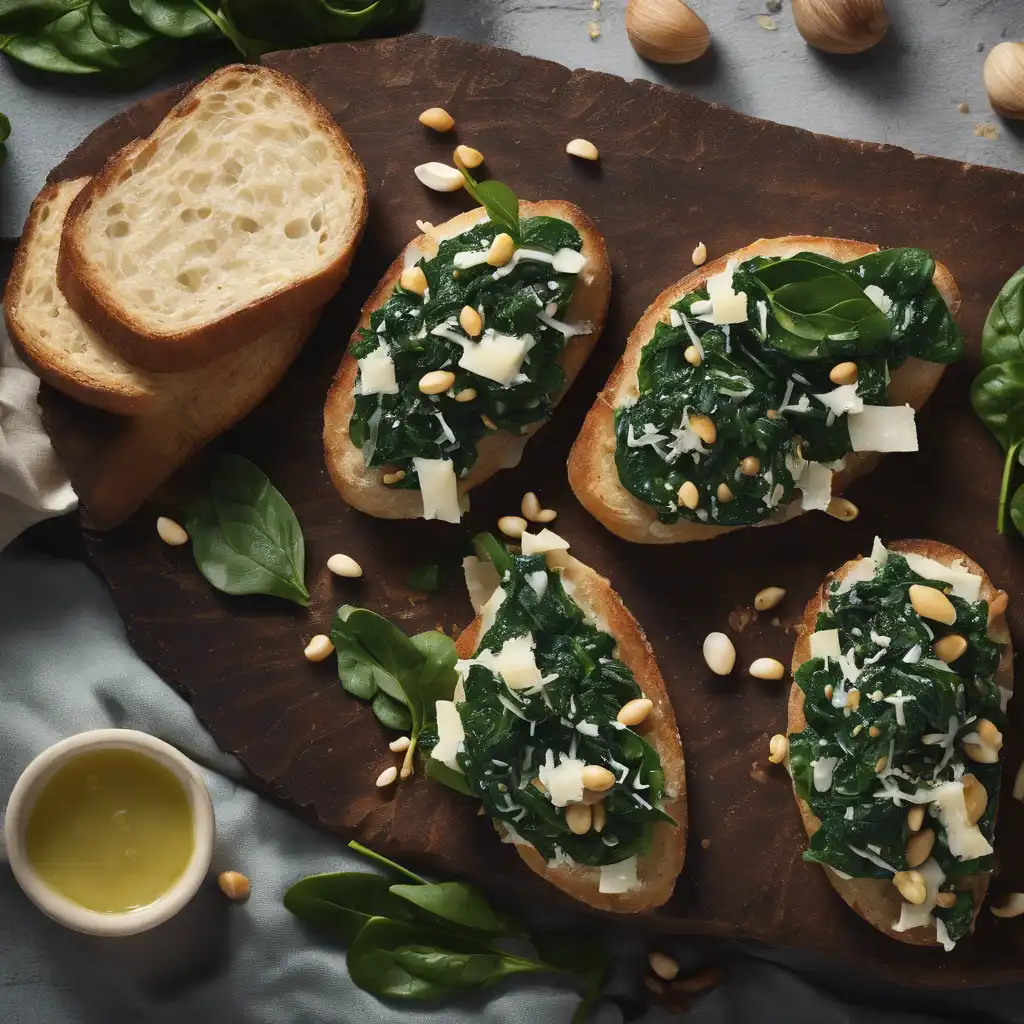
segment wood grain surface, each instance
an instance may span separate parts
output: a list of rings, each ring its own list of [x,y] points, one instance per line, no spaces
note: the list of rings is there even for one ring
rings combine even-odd
[[[384,794],[372,782],[391,761],[386,736],[367,709],[341,692],[331,663],[307,665],[301,647],[343,601],[369,605],[410,630],[465,625],[472,615],[459,583],[427,600],[404,587],[410,568],[425,559],[458,559],[474,531],[488,528],[530,488],[561,513],[557,524],[578,557],[608,576],[647,632],[671,693],[686,750],[691,811],[686,868],[671,902],[646,923],[662,931],[741,937],[817,951],[912,983],[978,985],[1024,978],[1024,927],[982,913],[976,934],[950,954],[886,940],[845,907],[817,868],[800,861],[805,839],[784,772],[766,763],[768,736],[784,727],[787,683],[710,675],[699,654],[705,633],[724,628],[769,583],[789,589],[777,625],[765,614],[734,634],[741,666],[764,654],[789,662],[792,623],[827,571],[870,547],[872,536],[935,538],[964,548],[1011,595],[1010,620],[1019,639],[1024,607],[1022,542],[993,530],[1001,452],[970,411],[968,396],[984,316],[999,287],[1024,259],[1024,177],[813,134],[749,118],[673,91],[450,40],[414,37],[274,54],[264,60],[310,87],[341,123],[368,170],[372,214],[352,274],[294,368],[269,401],[216,447],[254,458],[291,501],[306,532],[311,603],[307,612],[273,599],[236,599],[214,592],[196,572],[188,550],[164,547],[153,530],[156,513],[180,514],[181,488],[173,486],[120,530],[87,537],[89,553],[110,583],[134,645],[162,676],[188,696],[223,748],[237,753],[273,794],[345,836],[354,836],[409,862],[499,885],[500,894],[565,906],[561,895],[528,873],[466,801],[421,779]],[[919,421],[921,453],[892,456],[848,493],[863,511],[851,525],[814,513],[782,527],[741,532],[712,542],[651,549],[618,541],[581,510],[567,487],[564,464],[571,442],[633,325],[656,294],[691,269],[690,253],[701,239],[712,257],[766,235],[819,233],[928,249],[949,266],[960,284],[970,356],[949,371]],[[579,204],[603,229],[616,273],[609,323],[594,355],[549,426],[528,447],[522,465],[474,492],[472,513],[462,526],[373,520],[344,506],[327,480],[320,444],[322,403],[365,296],[422,217],[437,223],[468,205],[466,195],[426,192],[410,172],[421,161],[448,158],[456,141],[472,144],[488,155],[488,170],[526,198],[564,198]],[[46,391],[47,419],[88,511],[90,469],[117,424]],[[152,128],[177,96],[163,93],[105,124],[53,172],[55,179],[95,171],[115,147]],[[1024,887],[1024,806],[1008,797],[1023,745],[1009,736],[994,893]],[[336,550],[353,554],[367,570],[361,581],[331,579],[324,562]],[[442,105],[457,118],[457,133],[439,137],[416,124],[418,112]],[[602,151],[598,166],[571,160],[563,146],[576,135],[590,138]]]

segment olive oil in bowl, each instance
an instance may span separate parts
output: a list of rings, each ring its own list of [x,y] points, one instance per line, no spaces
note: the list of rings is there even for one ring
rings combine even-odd
[[[104,914],[123,914],[149,906],[173,888],[188,867],[195,849],[192,806],[184,785],[172,771],[150,756],[125,747],[103,747],[74,754],[43,784],[29,812],[24,835],[25,854],[32,867],[46,886],[85,909]]]

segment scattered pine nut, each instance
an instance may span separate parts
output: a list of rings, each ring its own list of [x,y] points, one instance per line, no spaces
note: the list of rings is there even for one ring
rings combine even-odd
[[[590,161],[597,161],[599,158],[599,153],[597,147],[586,139],[577,138],[570,141],[566,146],[566,153],[571,156]]]
[[[156,527],[158,535],[163,542],[171,546],[182,546],[188,542],[189,536],[185,529],[178,523],[170,518],[161,516],[157,518]]]
[[[684,350],[684,358],[689,365],[696,367],[700,365],[702,360],[699,350],[695,346],[691,345]]]
[[[772,658],[763,657],[755,660],[749,667],[749,674],[755,678],[767,680],[781,680],[785,674],[785,668],[783,664],[777,660]]]
[[[914,832],[907,840],[905,858],[908,868],[918,868],[930,857],[936,836],[934,830],[929,828]]]
[[[472,401],[477,397],[477,390],[471,387],[463,389],[455,395],[455,402],[464,403]]]
[[[946,595],[936,588],[918,584],[914,584],[909,587],[908,594],[911,604],[919,616],[951,626],[956,620],[956,610]]]
[[[448,370],[433,370],[423,375],[418,382],[418,388],[421,393],[429,395],[440,394],[450,389],[455,384],[455,374]]]
[[[455,122],[451,115],[445,110],[439,107],[433,107],[425,110],[420,114],[418,119],[421,124],[436,131],[443,133],[450,131],[454,127]]]
[[[242,900],[248,897],[251,891],[251,885],[249,879],[244,875],[236,871],[223,871],[218,876],[218,885],[222,892],[231,900]]]
[[[334,645],[329,636],[322,634],[318,634],[311,639],[304,650],[304,654],[307,660],[311,662],[320,662],[326,659],[334,650]]]
[[[717,429],[714,423],[709,416],[702,414],[689,417],[689,425],[703,442],[707,444],[713,444],[717,439]]]
[[[331,556],[327,561],[327,566],[330,572],[335,575],[348,578],[360,578],[363,574],[363,569],[354,559],[345,554],[338,553]]]
[[[776,586],[769,586],[761,590],[755,595],[754,602],[755,609],[760,612],[767,611],[772,609],[779,605],[786,595],[786,590]]]
[[[380,773],[376,780],[375,784],[377,788],[385,788],[393,784],[397,780],[398,774],[398,769],[394,766],[390,766]]]
[[[852,502],[847,499],[836,496],[831,499],[826,510],[827,514],[832,517],[844,522],[850,522],[857,518],[859,514],[859,508]]]
[[[845,706],[852,711],[858,710],[861,696],[859,689],[853,688],[847,692]]]
[[[476,337],[482,332],[482,318],[479,312],[471,306],[467,305],[460,311],[459,318],[459,323],[468,336],[472,337]]]
[[[457,167],[463,167],[469,169],[473,169],[484,163],[484,157],[482,153],[474,148],[464,145],[458,145],[454,151],[453,156],[453,161]]]
[[[747,456],[742,459],[740,463],[740,470],[743,475],[750,476],[756,476],[760,471],[761,466],[759,458],[752,456]]]
[[[713,632],[708,634],[703,643],[702,651],[704,659],[710,668],[715,674],[723,676],[730,674],[735,666],[736,654],[735,648],[731,640],[726,634],[719,632]]]
[[[719,502],[724,504],[732,501],[734,496],[732,490],[725,482],[719,484],[716,493],[717,499]]]
[[[597,802],[592,807],[592,828],[594,832],[600,834],[603,830],[607,821],[607,810],[603,802]]]
[[[411,742],[410,737],[402,735],[389,743],[389,749],[395,753],[403,753],[409,749]]]
[[[433,161],[419,165],[414,168],[415,175],[422,184],[435,191],[444,192],[453,192],[463,188],[464,180],[461,173],[458,169],[443,163]]]
[[[875,768],[876,775],[884,771],[888,763],[888,758],[885,756],[881,756],[876,763]]]
[[[527,524],[526,520],[522,517],[511,515],[500,517],[497,524],[500,532],[512,539],[520,540],[526,530]]]
[[[491,266],[500,267],[506,265],[511,260],[515,250],[515,242],[509,234],[502,232],[495,236],[489,248],[486,263]]]
[[[605,767],[598,765],[586,765],[582,770],[582,779],[585,789],[601,793],[605,792],[615,784],[615,775]]]
[[[695,266],[700,266],[704,264],[707,258],[707,249],[705,243],[701,242],[694,248],[692,255],[692,261]]]
[[[652,951],[648,957],[649,966],[656,976],[664,981],[673,981],[679,974],[679,964],[671,957],[659,951]]]
[[[772,763],[777,764],[782,763],[786,758],[788,751],[788,738],[782,734],[776,734],[771,737],[769,746],[770,752],[768,760]]]
[[[977,723],[976,730],[984,743],[997,748],[1002,748],[1003,738],[1002,734],[990,720],[986,719],[982,719]]]
[[[897,871],[893,878],[893,883],[906,901],[913,905],[918,906],[923,904],[927,896],[927,889],[923,876],[917,870]]]
[[[908,812],[908,827],[912,832],[916,832],[921,829],[924,819],[925,810],[923,806],[919,805],[911,808]]]
[[[535,492],[527,492],[523,497],[521,503],[521,511],[523,516],[528,520],[535,523],[542,509],[539,500]]]
[[[935,642],[933,649],[937,657],[948,664],[953,663],[965,653],[968,647],[967,639],[959,634],[948,634]]]
[[[541,509],[537,517],[537,522],[542,524],[551,522],[556,519],[558,514],[556,510],[552,509]]]
[[[948,891],[939,893],[938,893],[935,898],[936,905],[943,908],[949,908],[955,905],[956,901],[956,892]]]
[[[699,506],[700,500],[700,496],[696,486],[692,481],[685,481],[680,487],[677,494],[678,503],[691,510],[695,509]]]
[[[641,724],[648,716],[653,708],[653,702],[646,698],[634,698],[621,707],[617,715],[617,721],[622,725],[629,727]]]
[[[483,423],[488,430],[496,430],[499,428],[497,426],[491,418],[485,414],[481,414],[481,419]]]
[[[398,471],[387,472],[382,474],[381,480],[384,485],[393,485],[403,480],[406,475],[406,471],[402,470],[396,470]]]
[[[424,271],[420,266],[415,266],[404,269],[400,277],[400,285],[402,289],[421,296],[425,295],[428,285]]]
[[[858,369],[856,363],[851,361],[846,361],[835,365],[830,372],[829,378],[832,383],[839,385],[848,385],[856,383],[858,376]]]
[[[1014,892],[1009,895],[1005,903],[1001,906],[990,905],[991,913],[998,918],[1013,918],[1024,914],[1024,893]]]
[[[565,818],[567,826],[572,833],[578,835],[583,835],[590,831],[592,824],[592,813],[591,806],[583,803],[569,804],[565,811]]]

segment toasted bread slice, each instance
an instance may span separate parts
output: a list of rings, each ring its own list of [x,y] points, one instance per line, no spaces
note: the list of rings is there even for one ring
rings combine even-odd
[[[365,467],[362,451],[350,441],[349,424],[354,406],[354,390],[358,367],[349,350],[344,357],[327,398],[324,416],[324,443],[328,471],[343,499],[355,508],[383,519],[417,518],[423,513],[420,491],[387,487],[380,482],[380,469]],[[588,321],[596,325],[593,333],[569,337],[558,360],[567,377],[564,388],[552,399],[555,406],[579,373],[604,327],[611,286],[611,270],[604,241],[593,222],[576,206],[562,201],[523,202],[520,207],[522,217],[545,215],[562,219],[574,225],[582,237],[587,264],[580,273],[566,317],[571,322]],[[361,319],[351,341],[357,340],[360,330],[369,327],[370,314],[389,299],[404,269],[421,258],[435,256],[441,241],[464,232],[487,217],[484,208],[477,208],[461,214],[415,238],[395,260],[363,307]],[[498,430],[484,436],[478,444],[478,457],[466,478],[459,481],[459,494],[464,494],[501,470],[517,465],[527,440],[542,426],[544,421],[530,425],[521,436]]]
[[[785,257],[807,250],[845,262],[879,250],[877,244],[815,236],[787,236],[761,240],[706,264],[663,291],[648,308],[630,335],[623,355],[588,414],[567,462],[570,485],[584,507],[615,535],[637,543],[662,544],[709,539],[742,527],[705,525],[682,519],[672,524],[661,523],[653,509],[630,493],[621,483],[615,464],[615,409],[639,394],[637,373],[642,352],[664,312],[680,298],[704,284],[709,277],[724,270],[730,259],[744,260],[754,256]],[[888,404],[908,404],[918,411],[928,399],[942,377],[944,366],[911,357],[893,372],[888,394]],[[852,481],[876,467],[881,457],[879,453],[863,452],[847,454],[845,468],[833,475],[833,494],[838,494]],[[960,307],[960,295],[952,275],[944,265],[937,263],[933,281],[953,315]],[[790,503],[756,526],[782,523],[803,512],[797,503]]]
[[[669,900],[684,863],[687,831],[687,802],[684,756],[675,715],[652,649],[641,628],[607,580],[573,557],[559,551],[559,564],[563,565],[563,578],[574,586],[573,598],[595,616],[618,642],[616,656],[631,669],[645,696],[655,705],[640,729],[659,755],[664,773],[665,810],[678,824],[678,828],[662,821],[656,824],[651,849],[638,863],[637,876],[641,887],[622,893],[600,893],[600,869],[579,864],[550,866],[533,846],[518,845],[514,847],[530,869],[569,895],[597,909],[626,913],[639,913],[655,909]],[[458,637],[456,645],[460,659],[469,659],[476,651],[481,637],[482,619],[478,616]]]
[[[148,139],[135,141],[116,153],[72,203],[65,222],[57,270],[58,283],[71,307],[131,364],[159,372],[193,369],[249,343],[271,324],[319,308],[333,295],[346,275],[365,222],[367,207],[365,173],[342,131],[314,97],[291,78],[260,66],[234,65],[216,71],[176,105]]]
[[[901,932],[894,931],[892,925],[899,920],[902,901],[894,885],[886,879],[843,878],[827,866],[823,866],[829,881],[847,904],[868,923],[892,938],[914,945],[938,945],[933,928],[921,927]],[[988,636],[1003,646],[995,677],[997,684],[1008,690],[1013,689],[1013,654],[1010,634],[1005,614],[1006,594],[996,588],[982,568],[956,548],[936,541],[911,539],[891,542],[885,545],[890,552],[918,554],[949,566],[960,562],[969,572],[982,576],[981,598],[989,603],[990,612]],[[848,576],[860,562],[860,558],[849,561],[826,577],[818,591],[808,604],[797,628],[797,639],[791,665],[793,674],[810,656],[810,636],[814,632],[818,614],[827,605],[830,586]],[[806,728],[803,690],[794,682],[791,687],[788,702],[788,733],[798,733]],[[970,876],[957,885],[972,894],[975,918],[980,909],[989,886],[989,873]],[[817,831],[821,823],[804,799],[795,796],[809,838]]]
[[[160,404],[162,376],[131,366],[70,308],[57,285],[55,275],[62,228],[67,208],[90,179],[82,178],[47,185],[33,203],[20,241],[4,297],[4,313],[11,336],[21,354],[45,381],[74,398],[107,411],[129,415],[150,411]]]

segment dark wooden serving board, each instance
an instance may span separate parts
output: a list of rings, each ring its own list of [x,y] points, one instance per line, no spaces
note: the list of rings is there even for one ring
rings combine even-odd
[[[531,488],[561,513],[557,523],[578,556],[608,576],[649,634],[671,693],[686,751],[691,811],[686,866],[671,902],[649,921],[659,930],[745,938],[810,949],[915,982],[939,985],[983,984],[1024,978],[1024,927],[982,913],[976,934],[949,955],[884,939],[845,907],[818,869],[800,861],[805,840],[784,771],[766,763],[768,737],[784,727],[787,684],[711,676],[701,658],[701,640],[768,584],[788,587],[782,624],[793,621],[826,572],[871,545],[872,538],[931,537],[961,546],[1011,593],[1011,624],[1022,639],[1024,548],[1018,538],[996,536],[993,525],[1001,454],[969,409],[968,397],[984,315],[1003,281],[1024,261],[1024,179],[1015,174],[816,135],[739,115],[670,90],[446,39],[414,37],[274,54],[265,61],[306,83],[342,124],[368,171],[372,215],[349,282],[327,310],[307,350],[271,399],[219,445],[254,458],[290,499],[306,532],[311,600],[308,613],[273,599],[231,599],[212,590],[196,572],[189,551],[160,544],[153,527],[156,512],[176,513],[175,489],[115,532],[87,537],[88,551],[109,581],[135,646],[163,677],[186,695],[224,748],[237,753],[274,794],[345,836],[355,836],[399,858],[493,884],[508,896],[564,905],[562,896],[529,873],[468,802],[419,778],[385,795],[373,787],[376,774],[392,761],[386,736],[365,707],[341,693],[331,663],[307,665],[301,647],[343,601],[369,605],[411,630],[465,625],[471,613],[460,584],[426,601],[404,588],[409,568],[427,558],[459,558],[474,531],[489,528]],[[635,321],[660,290],[692,269],[690,253],[702,239],[713,257],[760,237],[790,233],[833,235],[928,248],[950,266],[960,284],[970,357],[950,370],[920,420],[921,454],[893,456],[849,493],[863,513],[851,526],[814,513],[783,527],[744,531],[709,543],[647,549],[614,539],[583,511],[569,492],[563,467],[569,446]],[[428,193],[411,170],[426,159],[448,159],[456,138],[484,151],[490,171],[527,198],[566,198],[583,206],[604,232],[616,273],[610,320],[596,352],[552,422],[528,447],[524,463],[473,494],[473,514],[462,526],[373,520],[344,506],[323,469],[320,436],[323,399],[365,297],[422,217],[438,223],[466,206],[466,196]],[[57,178],[95,171],[115,147],[152,128],[178,95],[163,93],[101,127],[53,173]],[[88,507],[87,455],[103,451],[102,420],[49,391],[44,398],[54,435]],[[1022,744],[1009,738],[997,890],[1024,888],[1024,807],[1007,796]],[[763,654],[789,659],[792,636],[764,615],[736,637],[740,666]],[[458,136],[429,134],[415,120],[430,105],[446,106],[458,121]],[[335,550],[352,554],[366,567],[363,581],[332,580],[324,563]],[[597,166],[568,159],[564,143],[578,135],[595,141],[602,154]]]

